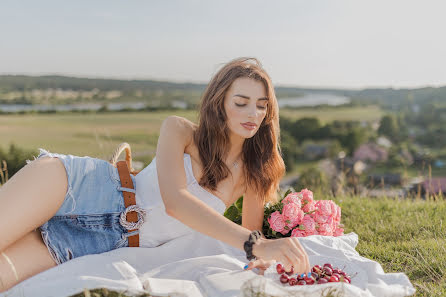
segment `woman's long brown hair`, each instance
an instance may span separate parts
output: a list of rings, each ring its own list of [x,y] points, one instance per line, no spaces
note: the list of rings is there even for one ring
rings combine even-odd
[[[242,57],[233,60],[223,66],[213,77],[207,87],[201,99],[199,109],[199,123],[194,135],[194,140],[198,148],[200,157],[204,168],[202,177],[199,182],[201,186],[215,191],[218,183],[229,175],[230,171],[223,161],[229,149],[229,129],[226,124],[227,118],[224,107],[224,98],[231,85],[237,78],[246,77],[254,79],[263,83],[268,98],[267,113],[257,132],[253,137],[245,139],[243,146],[242,159],[245,165],[244,172],[245,190],[247,185],[252,185],[262,202],[276,202],[278,198],[277,192],[279,188],[279,183],[285,172],[285,167],[280,148],[279,110],[273,86],[270,78],[259,61],[255,58]]]

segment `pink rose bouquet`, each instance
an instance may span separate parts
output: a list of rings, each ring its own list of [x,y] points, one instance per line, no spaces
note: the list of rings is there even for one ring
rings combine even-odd
[[[341,208],[331,200],[314,200],[312,190],[304,189],[299,192],[295,192],[287,191],[284,198],[278,203],[274,205],[265,207],[265,216],[263,232],[267,238],[277,238],[290,236],[293,237],[303,237],[311,235],[315,235],[338,236],[343,235],[343,226],[340,222],[341,218]]]

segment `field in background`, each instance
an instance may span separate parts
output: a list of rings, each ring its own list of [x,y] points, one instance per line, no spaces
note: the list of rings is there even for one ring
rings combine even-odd
[[[364,121],[372,122],[373,121],[379,121],[384,114],[380,107],[371,105],[366,107],[362,106],[354,107],[318,108],[292,109],[288,109],[284,108],[280,110],[280,115],[294,120],[305,117],[313,117],[317,118],[324,124],[337,120],[345,121],[349,120]]]
[[[21,148],[38,151],[40,147],[53,152],[83,156],[86,155],[103,159],[108,159],[119,144],[127,141],[131,146],[134,160],[141,161],[146,164],[154,157],[161,123],[168,116],[173,114],[184,117],[197,123],[197,112],[192,110],[176,110],[174,111],[140,112],[78,113],[35,114],[13,115],[0,115],[0,147],[6,150],[10,143],[14,143]],[[280,110],[280,116],[289,117],[295,119],[307,116],[318,117],[323,124],[337,119],[342,120],[364,120],[371,121],[380,119],[382,112],[375,106],[363,108],[352,107],[293,110],[284,108]]]
[[[5,150],[12,142],[22,148],[29,150],[37,150],[41,147],[53,152],[83,156],[86,155],[103,159],[108,159],[119,144],[127,141],[131,146],[134,160],[150,161],[155,154],[159,131],[162,121],[168,116],[174,114],[184,117],[192,121],[196,121],[196,113],[192,111],[168,111],[164,112],[134,112],[126,113],[122,112],[97,114],[93,113],[71,113],[20,115],[0,115],[0,136],[2,140],[0,144]]]

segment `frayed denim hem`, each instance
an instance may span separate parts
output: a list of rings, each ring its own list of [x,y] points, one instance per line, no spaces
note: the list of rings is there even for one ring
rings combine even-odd
[[[59,158],[62,162],[65,168],[65,169],[67,176],[67,185],[68,183],[67,192],[65,198],[65,200],[68,196],[72,201],[72,208],[70,212],[68,213],[73,213],[76,208],[76,202],[72,194],[72,185],[70,184],[69,173],[64,158],[61,158],[63,155],[55,153],[51,153],[43,148],[39,148],[39,155],[32,160],[26,160],[26,163],[29,164],[34,161],[40,158],[46,157]]]

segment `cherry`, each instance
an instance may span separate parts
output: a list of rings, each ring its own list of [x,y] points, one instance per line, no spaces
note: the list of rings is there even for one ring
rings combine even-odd
[[[307,285],[311,285],[315,283],[315,280],[314,279],[310,277],[311,278],[305,277],[304,281],[305,281]]]
[[[324,266],[324,272],[326,275],[330,275],[330,277],[333,273],[332,269],[330,267],[326,266]]]
[[[305,280],[299,280],[297,283],[297,285],[306,285],[306,284]]]
[[[351,283],[351,281],[350,277],[347,277],[346,275],[345,279],[349,282],[347,283]]]
[[[335,276],[331,276],[329,280],[329,282],[339,282],[339,278]]]
[[[328,280],[324,278],[320,278],[318,281],[318,284],[323,284],[328,283]]]
[[[332,276],[334,276],[338,278],[339,280],[341,276],[341,275],[337,273],[333,273]]]
[[[311,277],[316,280],[320,277],[319,276],[317,273],[313,272],[311,272]]]
[[[318,265],[316,265],[312,267],[312,272],[319,273],[321,270],[322,272],[322,267]]]
[[[296,278],[290,278],[289,280],[289,284],[290,286],[294,286],[297,285],[297,281],[298,282]]]
[[[330,263],[326,263],[322,266],[326,267],[330,267],[328,268],[333,269],[332,265]]]
[[[278,263],[280,264],[277,264],[276,269],[278,274],[283,274],[285,271],[282,265],[283,264]]]
[[[287,283],[288,283],[289,279],[289,278],[286,274],[282,274],[280,277],[280,282],[284,284]]]

